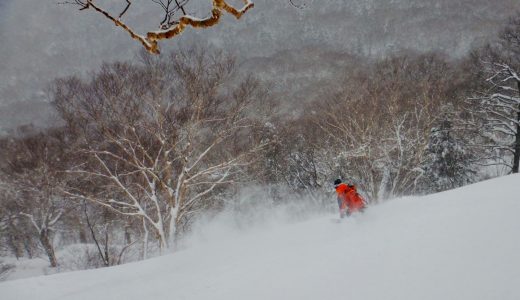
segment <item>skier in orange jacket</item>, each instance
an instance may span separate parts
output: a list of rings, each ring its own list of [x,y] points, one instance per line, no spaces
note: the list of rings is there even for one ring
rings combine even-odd
[[[355,212],[363,212],[366,206],[364,201],[362,197],[358,194],[354,185],[349,185],[342,183],[341,179],[335,179],[334,184],[337,194],[337,198],[340,214],[340,218],[344,218],[345,216],[349,216]]]

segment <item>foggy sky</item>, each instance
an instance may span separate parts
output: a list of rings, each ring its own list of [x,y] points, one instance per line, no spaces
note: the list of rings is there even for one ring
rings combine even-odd
[[[228,49],[245,61],[260,57],[267,58],[279,55],[280,51],[310,47],[322,48],[331,51],[350,51],[374,57],[403,48],[423,51],[440,50],[454,57],[461,57],[473,45],[481,43],[492,37],[504,21],[518,6],[520,0],[350,0],[294,0],[307,6],[303,10],[292,8],[285,0],[256,0],[254,8],[238,21],[226,15],[220,24],[207,30],[187,29],[181,37],[160,43],[164,52],[193,43],[202,43],[214,47]],[[31,122],[41,125],[49,122],[48,100],[45,88],[54,78],[75,74],[84,74],[100,65],[104,61],[132,59],[141,48],[140,44],[131,39],[125,32],[100,15],[92,11],[79,12],[75,7],[56,4],[58,0],[0,0],[0,128],[9,128]],[[132,9],[125,17],[126,22],[141,33],[157,28],[160,11],[149,0],[134,1]],[[188,10],[200,17],[206,16],[203,12],[209,11],[210,0],[193,0],[193,5]],[[117,8],[121,0],[97,0],[105,6]],[[230,1],[239,5],[242,1]],[[247,64],[251,68],[255,68],[255,64]]]

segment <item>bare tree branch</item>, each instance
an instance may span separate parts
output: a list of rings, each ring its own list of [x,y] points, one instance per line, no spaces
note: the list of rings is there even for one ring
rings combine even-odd
[[[254,3],[250,0],[243,0],[244,4],[242,8],[238,9],[230,5],[224,0],[213,0],[213,8],[209,17],[201,19],[186,14],[184,7],[190,0],[175,0],[175,5],[173,5],[173,0],[151,0],[155,3],[159,4],[166,13],[160,24],[161,31],[150,31],[144,36],[137,33],[130,27],[124,23],[121,19],[131,6],[132,1],[126,0],[126,6],[117,18],[113,16],[94,2],[94,0],[75,0],[73,1],[66,1],[61,3],[79,5],[81,10],[86,10],[92,8],[113,22],[117,26],[123,28],[134,39],[140,42],[148,52],[155,54],[160,54],[160,50],[158,45],[158,41],[172,38],[180,34],[189,26],[196,28],[207,28],[217,24],[224,11],[232,15],[239,20],[248,10],[254,7]],[[174,22],[173,16],[179,9],[184,15]]]

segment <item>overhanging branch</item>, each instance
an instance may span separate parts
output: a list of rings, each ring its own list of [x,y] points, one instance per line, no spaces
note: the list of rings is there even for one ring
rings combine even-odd
[[[238,20],[250,9],[254,7],[254,3],[250,0],[243,0],[244,5],[240,10],[230,5],[224,0],[213,0],[213,8],[210,16],[202,19],[186,15],[182,4],[176,2],[185,15],[181,17],[170,27],[166,29],[158,31],[151,31],[146,34],[146,37],[138,34],[130,27],[121,21],[121,17],[126,13],[132,4],[130,0],[124,0],[128,3],[120,15],[116,18],[96,4],[91,0],[86,0],[86,2],[79,0],[72,2],[64,2],[81,5],[80,10],[85,10],[91,8],[100,13],[113,22],[117,26],[129,33],[132,38],[140,42],[148,52],[155,54],[160,54],[160,50],[158,45],[158,41],[172,38],[180,34],[189,26],[196,28],[207,28],[216,25],[219,21],[224,11],[232,15]]]

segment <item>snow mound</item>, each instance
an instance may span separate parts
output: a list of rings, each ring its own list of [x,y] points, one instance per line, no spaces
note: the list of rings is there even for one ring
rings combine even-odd
[[[340,223],[333,222],[335,215],[317,217],[304,222],[274,226],[225,239],[212,239],[175,254],[117,267],[59,274],[5,282],[0,285],[1,299],[126,299],[226,299],[400,299],[502,299],[520,299],[520,217],[520,175],[512,175],[429,196],[402,198],[369,208],[365,214],[356,216]]]

